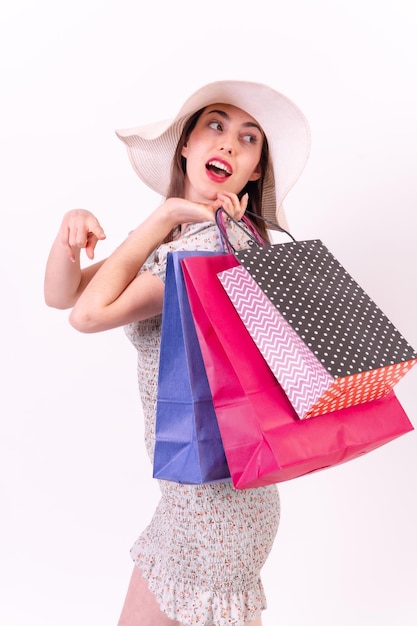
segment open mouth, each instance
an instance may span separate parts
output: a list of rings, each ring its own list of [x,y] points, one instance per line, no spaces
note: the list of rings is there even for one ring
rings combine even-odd
[[[230,168],[223,162],[214,159],[206,162],[206,169],[214,173],[216,176],[225,178],[231,176],[232,172]]]

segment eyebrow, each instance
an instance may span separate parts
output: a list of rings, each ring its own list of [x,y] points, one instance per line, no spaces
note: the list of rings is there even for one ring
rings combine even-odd
[[[209,111],[207,111],[207,114],[211,114],[214,113],[218,114],[224,118],[225,119],[230,120],[230,116],[224,111],[217,109],[213,109]],[[263,134],[263,132],[261,128],[257,123],[248,121],[248,122],[243,123],[242,126],[246,128],[254,128],[258,129],[261,134]]]

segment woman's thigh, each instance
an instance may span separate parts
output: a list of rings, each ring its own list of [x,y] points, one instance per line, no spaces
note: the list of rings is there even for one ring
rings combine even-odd
[[[150,591],[146,582],[143,578],[139,569],[135,566],[132,574],[124,603],[119,621],[117,626],[180,626],[179,623],[168,618],[160,609],[155,597]]]

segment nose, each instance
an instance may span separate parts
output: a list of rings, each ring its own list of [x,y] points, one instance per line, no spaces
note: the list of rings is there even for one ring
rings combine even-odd
[[[221,151],[230,155],[232,154],[233,150],[233,149],[230,143],[223,142],[222,146],[220,147],[220,151]]]
[[[220,142],[220,151],[226,154],[226,153],[230,155],[234,152],[234,138],[230,132],[224,132]]]

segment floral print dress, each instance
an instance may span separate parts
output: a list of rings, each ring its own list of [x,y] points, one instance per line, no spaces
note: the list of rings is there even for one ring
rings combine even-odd
[[[161,498],[151,521],[133,545],[131,555],[164,613],[170,618],[186,626],[224,626],[232,625],[241,626],[259,617],[266,604],[260,573],[271,549],[278,529],[280,510],[279,493],[276,485],[252,489],[236,490],[230,482],[199,485],[188,485],[160,480]],[[162,316],[127,325],[124,330],[138,353],[138,381],[145,422],[145,446],[151,462],[153,458],[159,354]],[[221,250],[217,227],[209,222],[187,226],[184,232],[171,243],[160,245],[148,259],[141,271],[149,271],[165,280],[166,253],[176,250]],[[247,237],[241,229],[231,227],[229,233],[234,247],[238,249],[247,246]]]

